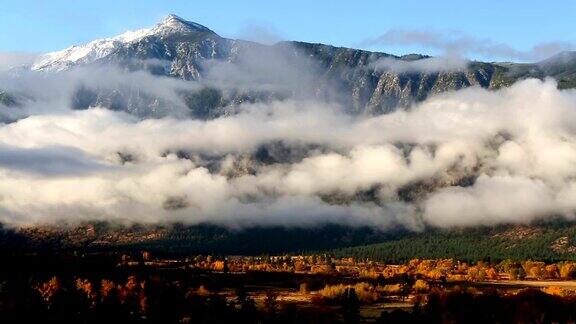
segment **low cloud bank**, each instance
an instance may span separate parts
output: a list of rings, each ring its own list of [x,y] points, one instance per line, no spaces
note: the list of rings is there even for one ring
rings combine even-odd
[[[371,64],[375,70],[390,71],[397,73],[412,72],[423,72],[427,73],[442,72],[464,71],[468,65],[468,61],[459,57],[432,57],[428,58],[424,58],[415,60],[406,60],[391,58],[382,58]]]
[[[484,38],[479,38],[469,35],[452,31],[436,31],[401,29],[392,29],[383,34],[371,39],[364,40],[361,44],[365,46],[385,45],[386,46],[395,45],[406,46],[420,46],[440,51],[444,55],[448,57],[465,57],[471,55],[479,55],[498,59],[530,61],[532,62],[542,60],[560,52],[576,49],[576,44],[569,42],[564,42],[560,41],[540,43],[527,50],[519,50],[508,45]]]
[[[111,72],[79,70],[65,76],[21,75],[17,81],[0,75],[0,86],[8,91],[31,94],[19,107],[0,107],[0,115],[14,117],[0,126],[0,222],[15,225],[88,220],[113,220],[135,222],[209,222],[234,227],[262,225],[311,226],[332,222],[386,228],[399,225],[416,230],[428,225],[442,227],[508,223],[525,223],[537,219],[560,216],[573,219],[576,202],[576,92],[558,90],[554,81],[525,80],[507,89],[495,91],[473,88],[435,96],[409,109],[375,117],[348,115],[345,108],[322,102],[303,100],[278,100],[265,103],[240,105],[236,114],[205,121],[185,118],[186,110],[175,94],[183,88],[195,87],[199,84],[139,73]],[[79,84],[95,87],[132,84],[167,100],[171,108],[163,118],[143,119],[121,112],[96,107],[85,110],[71,110],[70,97]]]
[[[30,65],[38,56],[37,54],[22,52],[0,52],[0,72],[4,72],[9,70],[23,66]]]

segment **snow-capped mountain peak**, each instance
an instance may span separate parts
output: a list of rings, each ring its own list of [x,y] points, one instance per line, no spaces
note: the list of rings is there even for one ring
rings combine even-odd
[[[168,31],[175,32],[212,32],[211,30],[204,26],[193,22],[187,21],[173,14],[170,14],[161,21],[154,29],[157,32],[164,32]]]
[[[113,53],[122,48],[139,41],[146,37],[153,36],[164,37],[178,33],[184,34],[201,32],[210,33],[215,33],[206,27],[196,23],[185,20],[173,14],[170,14],[154,27],[126,32],[120,35],[108,38],[98,39],[82,45],[75,45],[60,51],[48,53],[39,57],[33,64],[31,68],[33,70],[62,71],[79,63],[92,62],[105,57]]]

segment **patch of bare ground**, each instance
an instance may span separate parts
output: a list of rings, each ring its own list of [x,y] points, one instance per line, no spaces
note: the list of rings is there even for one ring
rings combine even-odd
[[[513,241],[519,241],[525,239],[533,238],[542,233],[542,229],[536,227],[522,226],[518,226],[509,229],[503,232],[497,233],[492,236],[494,238],[504,238]]]
[[[474,285],[485,286],[492,286],[496,287],[501,286],[506,286],[510,287],[513,286],[522,288],[535,287],[554,287],[569,288],[573,289],[576,288],[576,281],[566,280],[558,281],[560,280],[542,280],[538,281],[534,280],[508,280],[504,281],[483,281],[474,283]]]
[[[522,226],[518,226],[509,229],[503,232],[496,233],[491,237],[498,239],[498,238],[505,239],[508,243],[506,248],[509,249],[516,247],[522,240],[529,239],[533,238],[542,233],[542,229],[536,227]]]
[[[297,291],[293,291],[281,289],[273,289],[277,295],[277,301],[283,304],[287,303],[306,304],[311,303],[315,292],[308,293],[304,293]],[[264,290],[251,294],[251,298],[253,298],[258,305],[264,305],[266,297],[266,292],[267,291]]]
[[[564,236],[557,239],[552,243],[551,248],[554,252],[563,254],[568,253],[575,253],[576,251],[576,246],[572,245],[571,244],[569,237],[565,236]]]

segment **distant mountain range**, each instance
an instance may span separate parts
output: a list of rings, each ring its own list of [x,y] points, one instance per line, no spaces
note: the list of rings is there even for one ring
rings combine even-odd
[[[224,38],[204,26],[170,15],[153,28],[130,32],[111,38],[98,40],[44,55],[30,67],[34,71],[60,72],[79,67],[111,65],[132,71],[145,70],[155,75],[200,82],[201,86],[182,90],[180,94],[192,117],[206,119],[232,113],[239,104],[285,98],[311,98],[338,102],[352,113],[376,115],[407,107],[432,95],[473,86],[496,89],[510,85],[519,79],[554,77],[561,88],[576,88],[576,52],[564,52],[541,62],[530,64],[469,62],[460,68],[421,69],[412,62],[423,63],[432,58],[421,55],[396,56],[384,53],[294,41],[281,42],[270,46],[247,41]],[[132,86],[121,89],[113,88],[80,86],[72,100],[73,108],[82,109],[97,106],[126,111],[144,118],[162,116],[163,100]],[[13,106],[17,102],[7,94],[0,92],[0,103]],[[411,68],[392,68],[389,63]]]

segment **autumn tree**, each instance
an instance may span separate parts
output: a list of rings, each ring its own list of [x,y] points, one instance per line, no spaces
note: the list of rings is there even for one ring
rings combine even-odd
[[[527,275],[528,276],[532,278],[537,279],[539,280],[544,278],[545,276],[545,266],[546,266],[544,262],[537,262],[529,260],[522,263],[522,267]]]
[[[40,295],[46,304],[50,305],[53,301],[56,295],[61,289],[61,283],[59,279],[54,275],[52,278],[36,287],[36,290]]]
[[[545,277],[548,279],[555,279],[559,277],[559,270],[557,265],[555,264],[545,265]]]
[[[489,280],[495,280],[499,279],[499,276],[497,271],[494,267],[490,267],[486,269],[486,278]]]
[[[75,285],[76,289],[80,292],[82,297],[86,300],[90,307],[94,307],[96,303],[97,295],[96,291],[94,289],[92,284],[88,279],[76,278],[75,283]]]
[[[576,271],[576,264],[572,262],[563,262],[558,264],[559,270],[559,274],[562,279],[573,279]]]
[[[427,292],[430,288],[429,284],[424,280],[420,279],[417,279],[412,288],[416,291],[419,292]]]
[[[475,266],[471,266],[468,270],[467,275],[467,280],[474,281],[482,281],[486,279],[486,271],[485,267],[481,264]]]

